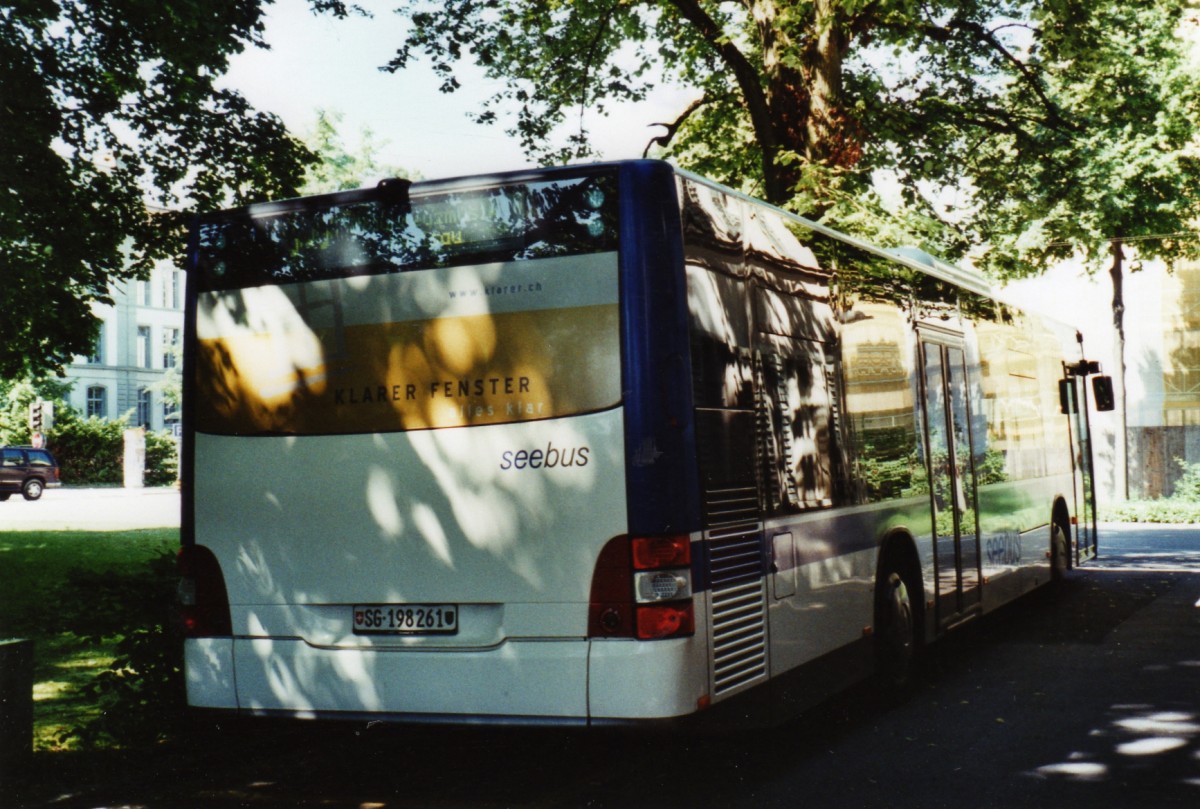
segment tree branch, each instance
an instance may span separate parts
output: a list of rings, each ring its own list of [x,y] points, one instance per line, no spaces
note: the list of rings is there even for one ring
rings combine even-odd
[[[742,93],[758,143],[762,151],[762,162],[768,197],[777,202],[781,190],[774,187],[772,179],[776,174],[774,163],[780,148],[778,136],[773,125],[770,106],[758,71],[716,21],[702,8],[697,0],[670,0],[682,17],[692,23],[698,33],[712,48],[731,71]]]
[[[1048,121],[1053,125],[1063,125],[1065,122],[1057,105],[1050,99],[1035,72],[1007,48],[996,35],[994,31],[989,31],[977,22],[964,20],[956,17],[949,22],[951,27],[973,36],[980,42],[988,46],[1014,67],[1024,82],[1036,95],[1048,114]]]
[[[672,123],[653,123],[648,126],[660,126],[666,128],[666,133],[652,138],[647,144],[641,157],[646,158],[651,147],[655,145],[665,148],[670,144],[678,130],[687,119],[701,107],[709,102],[707,96],[701,96],[690,103]]]
[[[614,0],[598,21],[595,32],[588,46],[586,55],[583,61],[583,67],[579,90],[579,131],[578,138],[582,142],[585,131],[584,120],[587,108],[588,89],[590,84],[597,51],[604,34],[615,13],[621,5],[621,0]]]

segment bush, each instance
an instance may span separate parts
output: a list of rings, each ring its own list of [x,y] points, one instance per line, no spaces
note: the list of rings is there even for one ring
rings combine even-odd
[[[57,423],[49,439],[49,448],[59,462],[62,482],[69,484],[120,484],[123,479],[123,432],[126,426],[123,421],[114,421],[92,417],[86,419],[64,418]]]
[[[109,420],[92,417],[82,419],[69,411],[57,422],[49,440],[49,448],[60,464],[62,482],[72,485],[95,485],[118,484],[123,482],[124,431],[129,427],[125,419]],[[146,433],[145,481],[146,485],[169,485],[176,480],[178,463],[175,441],[164,433]]]
[[[1200,463],[1194,464],[1189,464],[1182,458],[1175,459],[1181,470],[1181,476],[1175,483],[1171,500],[1185,502],[1200,503]]]
[[[97,675],[87,690],[100,709],[99,716],[83,726],[71,729],[60,742],[74,738],[91,747],[114,743],[120,746],[152,744],[172,736],[183,716],[186,699],[182,668],[182,631],[174,617],[178,577],[174,553],[164,552],[140,567],[129,570],[71,570],[55,603],[67,605],[66,628],[91,644],[110,638],[116,638],[116,656],[108,668]]]
[[[1156,500],[1135,500],[1103,507],[1100,515],[1105,521],[1122,522],[1191,524],[1200,523],[1200,464],[1188,464],[1184,459],[1176,459],[1183,475],[1176,481],[1172,497]]]
[[[1104,521],[1115,522],[1192,524],[1200,523],[1200,503],[1183,502],[1171,499],[1146,501],[1133,501],[1101,507],[1100,518]]]
[[[177,446],[175,441],[169,434],[148,432],[146,438],[145,481],[146,485],[155,486],[171,485],[178,479],[178,461]]]

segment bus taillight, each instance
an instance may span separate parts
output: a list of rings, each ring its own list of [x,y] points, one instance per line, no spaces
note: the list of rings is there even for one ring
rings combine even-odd
[[[650,640],[694,635],[694,609],[692,596],[691,541],[687,534],[663,536],[636,537],[631,540],[632,565],[635,571],[633,575],[633,588],[636,616],[635,627],[637,639]]]
[[[691,565],[691,550],[690,537],[686,535],[671,535],[652,537],[638,537],[631,540],[634,569],[647,570]]]
[[[686,636],[694,634],[694,609],[691,601],[668,605],[656,606],[639,606],[637,610],[637,638],[647,640]]]
[[[229,602],[220,566],[210,549],[198,545],[188,545],[181,548],[177,556],[178,567],[180,572],[179,599],[184,631],[187,637],[207,637],[232,635],[232,626]]]
[[[621,538],[610,540],[599,556],[593,576],[589,609],[589,637],[630,637],[646,640],[688,636],[694,633],[690,537],[685,535]]]

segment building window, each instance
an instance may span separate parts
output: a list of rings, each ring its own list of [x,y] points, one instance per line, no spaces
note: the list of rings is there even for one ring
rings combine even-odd
[[[177,356],[180,339],[180,330],[176,328],[163,328],[163,368],[167,369],[176,367],[177,363]]]
[[[93,345],[92,353],[87,358],[87,363],[90,364],[100,365],[104,364],[104,351],[103,353],[104,344],[105,328],[103,323],[101,323]]]
[[[141,388],[138,392],[137,407],[136,424],[146,429],[151,429],[150,418],[152,398],[151,391],[147,388]]]
[[[152,368],[151,339],[151,330],[149,326],[139,326],[137,330],[136,357],[136,363],[138,367],[145,368]]]
[[[106,389],[102,386],[90,386],[87,390],[87,401],[86,405],[88,417],[104,418],[107,416],[106,399]]]
[[[149,279],[144,280],[137,280],[136,285],[135,296],[137,304],[143,306],[150,306],[152,298],[151,289],[151,283]]]
[[[162,293],[162,305],[166,308],[178,310],[182,308],[182,273],[177,270],[167,270],[161,275],[163,282]]]

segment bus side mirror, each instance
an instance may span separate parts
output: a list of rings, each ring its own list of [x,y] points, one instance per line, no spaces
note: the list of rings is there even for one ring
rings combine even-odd
[[[1115,401],[1113,384],[1111,376],[1095,376],[1092,380],[1095,404],[1097,410],[1105,412],[1114,410],[1115,406]]]
[[[1076,412],[1074,389],[1074,381],[1070,378],[1065,378],[1059,380],[1060,412],[1063,414],[1070,414]]]

